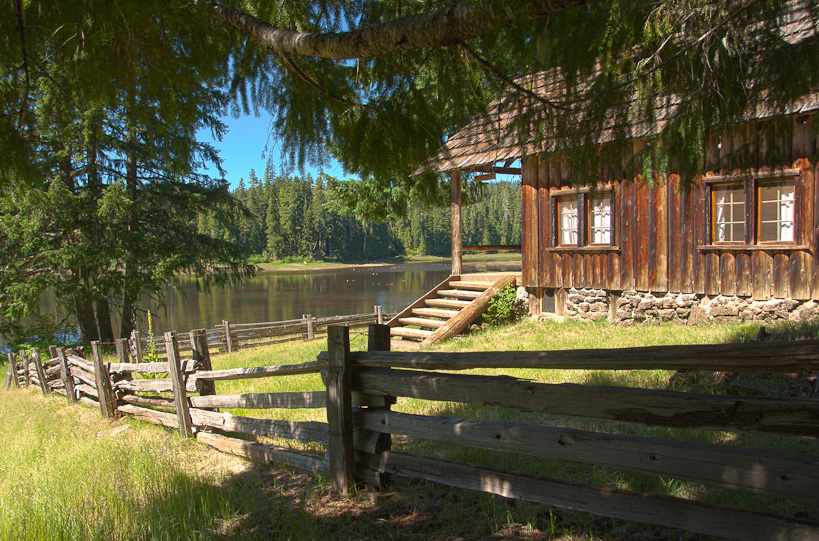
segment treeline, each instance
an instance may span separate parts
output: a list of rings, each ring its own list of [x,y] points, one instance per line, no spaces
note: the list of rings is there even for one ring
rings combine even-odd
[[[260,179],[252,169],[246,184],[243,178],[232,194],[245,205],[248,212],[227,229],[219,225],[213,212],[203,213],[198,216],[199,231],[214,237],[246,246],[259,260],[274,260],[303,259],[352,261],[377,259],[399,255],[446,255],[450,253],[450,208],[447,200],[440,206],[414,205],[407,209],[406,217],[382,222],[376,222],[346,214],[345,207],[339,201],[339,180],[324,174],[314,178],[272,174],[268,169]],[[470,192],[463,214],[464,245],[520,244],[521,222],[520,185],[507,182],[483,184]]]

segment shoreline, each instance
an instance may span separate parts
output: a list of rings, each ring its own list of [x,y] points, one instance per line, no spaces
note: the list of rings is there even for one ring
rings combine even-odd
[[[437,256],[407,256],[382,260],[351,262],[329,262],[317,261],[302,263],[280,263],[276,262],[255,264],[258,272],[267,272],[271,271],[282,272],[302,272],[358,268],[365,267],[381,267],[406,264],[441,263],[447,263],[451,262],[451,257]],[[520,254],[470,254],[463,257],[464,262],[483,264],[500,264],[520,261]]]

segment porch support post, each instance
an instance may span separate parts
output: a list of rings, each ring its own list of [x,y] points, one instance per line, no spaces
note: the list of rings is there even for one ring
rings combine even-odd
[[[451,274],[456,275],[462,274],[463,241],[462,240],[462,225],[461,204],[462,200],[461,179],[461,174],[460,170],[455,170],[450,173],[451,181],[451,230],[452,252]]]

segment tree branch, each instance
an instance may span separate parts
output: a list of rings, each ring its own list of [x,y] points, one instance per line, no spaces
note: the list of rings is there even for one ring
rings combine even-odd
[[[196,4],[205,6],[214,17],[254,38],[263,46],[277,53],[320,57],[337,60],[378,56],[404,50],[456,45],[464,41],[487,33],[498,28],[516,26],[519,22],[520,8],[512,9],[503,2],[484,0],[479,3],[456,1],[440,9],[400,18],[359,30],[337,33],[309,33],[280,29],[238,9],[225,6],[214,0],[194,0]],[[569,6],[583,4],[586,0],[530,0],[522,5],[528,10],[528,18],[533,19],[553,14]]]

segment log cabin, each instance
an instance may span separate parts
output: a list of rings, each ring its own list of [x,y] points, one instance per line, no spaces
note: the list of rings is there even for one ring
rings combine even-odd
[[[520,173],[522,186],[521,284],[528,291],[530,312],[593,320],[604,318],[625,323],[649,321],[706,322],[813,318],[819,308],[819,177],[817,169],[819,91],[790,104],[785,111],[772,111],[763,104],[736,122],[709,135],[700,173],[684,179],[676,171],[643,179],[640,167],[623,167],[645,147],[647,141],[674,113],[674,99],[652,126],[632,125],[628,135],[633,153],[607,168],[611,172],[587,181],[574,178],[563,153],[549,148],[549,133],[538,144],[533,138],[521,140],[515,127],[516,117],[498,101],[451,138],[426,168],[451,175],[452,275],[462,274],[461,183],[464,172],[477,179],[496,173]],[[561,85],[554,73],[540,73],[517,80],[532,93],[547,97]],[[797,14],[783,28],[788,39],[816,38],[814,19]],[[775,117],[784,130],[765,129]],[[509,167],[520,159],[520,170]]]

